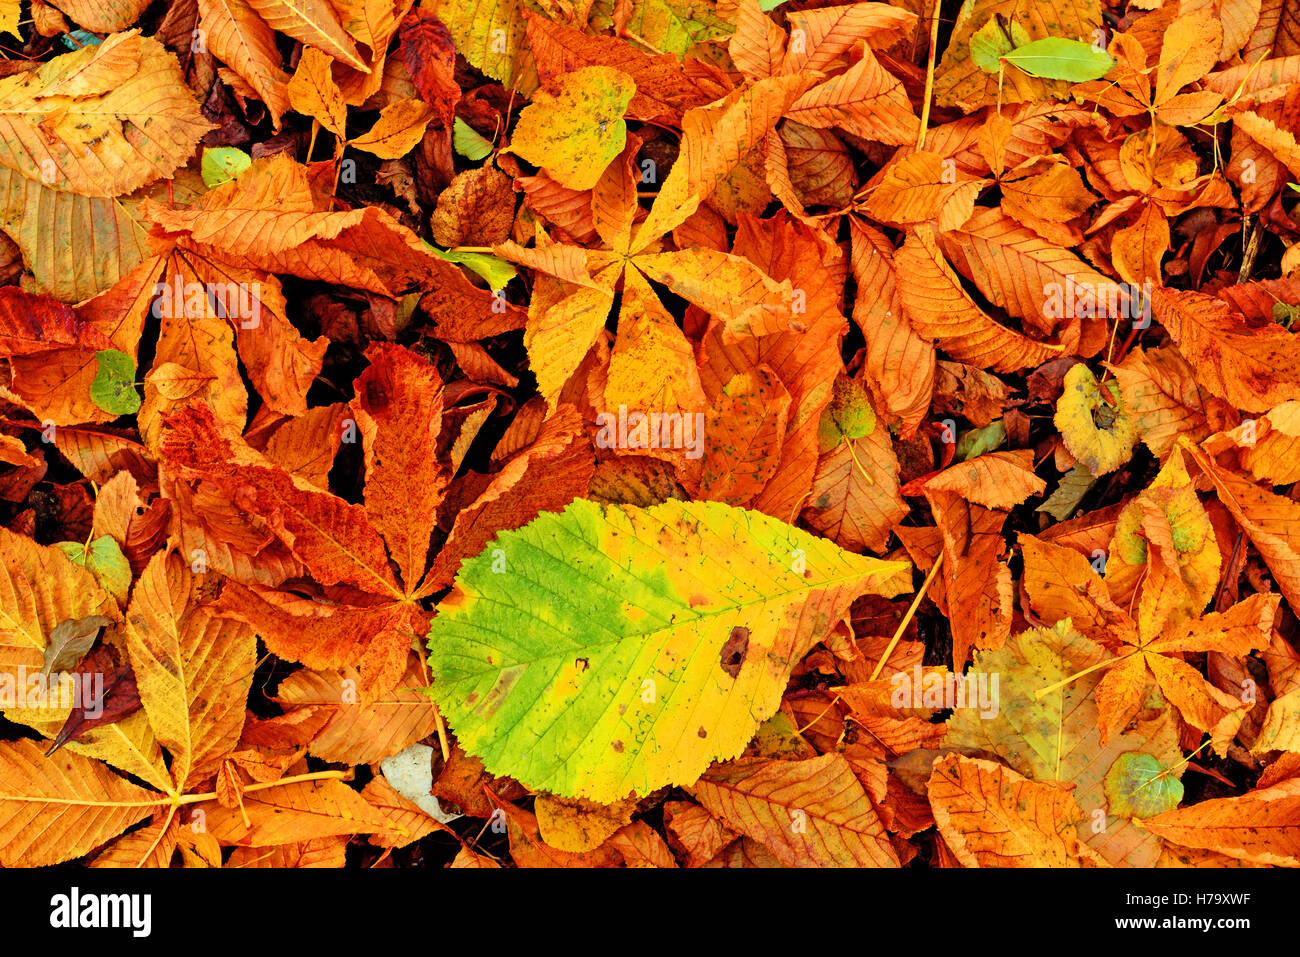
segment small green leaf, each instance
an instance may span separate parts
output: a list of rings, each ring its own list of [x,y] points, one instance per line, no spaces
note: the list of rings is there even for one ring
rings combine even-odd
[[[846,439],[858,439],[871,435],[877,422],[875,412],[861,384],[847,377],[841,377],[835,381],[831,400],[824,409],[819,422],[818,438],[821,451],[825,452],[833,449]]]
[[[201,168],[202,179],[209,188],[214,188],[237,177],[249,167],[252,161],[249,155],[237,148],[231,147],[205,148],[202,159]]]
[[[1002,56],[1004,60],[1032,76],[1048,79],[1076,82],[1085,82],[1103,77],[1114,67],[1114,61],[1108,53],[1082,41],[1056,37],[1048,37],[1019,46]]]
[[[487,281],[493,290],[503,289],[517,274],[513,265],[493,255],[473,252],[461,252],[454,249],[445,250],[426,244],[433,253],[446,261],[463,265]]]
[[[1284,326],[1289,330],[1300,315],[1300,305],[1283,303],[1279,301],[1273,304],[1271,312],[1274,321]]]
[[[1097,480],[1085,464],[1076,463],[1072,469],[1062,477],[1056,489],[1046,501],[1035,510],[1051,515],[1058,521],[1066,521],[1079,505]]]
[[[87,546],[79,542],[60,542],[55,544],[73,563],[85,567],[93,573],[106,590],[124,602],[128,594],[133,578],[129,564],[116,540],[109,534],[95,539]]]
[[[472,161],[478,161],[490,156],[493,150],[492,143],[482,136],[459,117],[455,117],[453,123],[453,147],[456,153]]]
[[[130,356],[116,349],[98,350],[96,357],[98,367],[96,375],[89,388],[89,395],[93,402],[104,411],[117,415],[133,414],[141,407],[141,399],[134,384],[135,374],[135,362]]]
[[[962,435],[955,451],[955,460],[965,461],[995,450],[1008,439],[1005,425],[1000,418],[984,427],[970,430]]]
[[[969,45],[972,61],[984,72],[995,74],[999,72],[1002,57],[1016,47],[1031,42],[1029,36],[1016,20],[1010,21],[1007,30],[998,23],[999,17],[992,18],[970,38]]]
[[[1148,753],[1136,752],[1125,752],[1116,759],[1107,772],[1104,781],[1104,788],[1108,801],[1110,815],[1125,818],[1149,818],[1177,807],[1184,797],[1184,787],[1178,779],[1166,771],[1157,758]]]

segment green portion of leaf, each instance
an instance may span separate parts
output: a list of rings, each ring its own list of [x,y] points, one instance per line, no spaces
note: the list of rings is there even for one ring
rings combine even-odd
[[[1109,812],[1112,816],[1127,818],[1149,818],[1177,807],[1184,797],[1183,782],[1167,772],[1166,768],[1151,754],[1127,751],[1116,759],[1105,776],[1104,788],[1109,804]]]
[[[1008,440],[1005,425],[1000,418],[984,427],[970,430],[962,435],[955,451],[956,461],[965,461],[995,450]]]
[[[1000,650],[975,652],[975,666],[966,674],[966,681],[987,683],[998,705],[991,718],[984,709],[957,709],[949,720],[945,746],[969,747],[997,755],[1015,770],[1036,781],[1070,786],[1084,817],[1076,822],[1081,838],[1114,865],[1152,866],[1160,851],[1160,841],[1123,820],[1108,820],[1104,829],[1094,829],[1095,813],[1108,807],[1102,777],[1123,752],[1145,752],[1168,766],[1182,758],[1173,716],[1154,690],[1151,705],[1161,711],[1158,717],[1148,721],[1139,720],[1121,734],[1112,735],[1105,744],[1101,744],[1094,690],[1104,671],[1087,670],[1109,656],[1100,646],[1073,630],[1069,618],[1048,629],[1033,629],[1010,637]],[[1053,688],[1040,698],[1036,693]]]
[[[89,389],[89,396],[95,404],[106,412],[117,415],[133,414],[141,407],[141,398],[135,386],[135,363],[131,356],[116,349],[109,349],[96,352],[97,373]]]
[[[466,750],[482,759],[489,772],[512,776],[534,789],[609,802],[671,784],[691,784],[715,760],[740,754],[760,723],[776,711],[792,668],[864,592],[891,595],[910,588],[909,566],[850,553],[766,515],[713,502],[668,502],[646,509],[578,500],[560,514],[544,513],[523,529],[504,532],[481,555],[464,563],[454,589],[439,607],[429,634],[429,660],[435,679],[431,692]]]
[[[474,252],[463,252],[455,250],[443,250],[426,243],[429,250],[446,261],[462,265],[481,277],[495,290],[502,289],[517,276],[515,266],[493,255]]]
[[[1076,82],[1086,82],[1104,77],[1114,66],[1114,59],[1104,50],[1099,50],[1090,44],[1082,41],[1058,37],[1048,37],[1020,46],[1002,55],[1002,59],[1032,76],[1048,79]]]
[[[95,539],[87,546],[78,542],[60,542],[55,544],[73,563],[84,567],[91,571],[108,592],[124,601],[129,591],[133,578],[129,563],[115,539],[108,534]]]
[[[460,155],[472,161],[482,160],[491,155],[493,148],[491,142],[482,136],[459,117],[455,117],[453,123],[453,148]]]
[[[847,439],[858,439],[870,435],[876,427],[876,414],[861,384],[855,380],[842,376],[834,384],[832,398],[823,411],[819,423],[818,438],[822,452],[831,450]]]
[[[250,156],[242,150],[232,147],[216,147],[204,149],[201,166],[201,175],[206,186],[211,189],[236,178],[250,166],[252,161]]]
[[[735,26],[717,11],[713,2],[703,3],[698,0],[632,0],[630,12],[626,24],[627,30],[662,52],[682,57],[699,44],[709,43],[731,35]],[[613,25],[612,10],[614,5],[606,0],[599,0],[592,8],[591,25],[597,29],[606,29]],[[776,4],[763,9],[773,9]]]
[[[1001,58],[1016,47],[1030,42],[1030,38],[1018,21],[1009,21],[1010,38],[996,16],[989,18],[988,22],[970,38],[970,50],[971,60],[984,72],[996,74],[1001,67]]]
[[[1087,467],[1077,463],[1070,471],[1064,475],[1050,497],[1035,510],[1046,513],[1059,521],[1066,521],[1098,479]]]

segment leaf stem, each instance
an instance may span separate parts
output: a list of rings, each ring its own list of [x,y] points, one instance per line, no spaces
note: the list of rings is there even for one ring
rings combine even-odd
[[[920,121],[916,147],[916,151],[921,151],[924,147],[933,90],[937,48],[940,5],[940,0],[933,0],[931,29],[923,108]]]
[[[914,599],[873,671],[869,680],[876,680],[910,622],[915,615],[919,605],[942,566],[944,555],[942,549],[922,585],[914,597]]]
[[[860,462],[853,448],[852,443],[848,436],[844,436],[842,440],[854,465],[858,470],[869,486],[874,486],[875,482]]]
[[[254,783],[242,789],[245,794],[289,784],[320,780],[349,780],[353,775],[352,770],[329,770],[295,775],[267,782]],[[217,799],[218,795],[216,791],[183,795],[171,802],[177,806],[197,803]]]
[[[1034,696],[1036,700],[1040,700],[1047,695],[1084,676],[1095,671],[1114,665],[1132,656],[1134,652],[1117,659],[1106,659],[1071,675],[1047,687],[1035,691]]]

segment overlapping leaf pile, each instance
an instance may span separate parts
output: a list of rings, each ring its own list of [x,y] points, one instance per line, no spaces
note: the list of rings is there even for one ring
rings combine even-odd
[[[967,0],[963,2],[388,0],[184,0],[174,3],[0,0],[8,54],[0,78],[0,709],[0,864],[122,866],[1300,866],[1300,331],[1300,223],[1300,14],[1284,0]]]

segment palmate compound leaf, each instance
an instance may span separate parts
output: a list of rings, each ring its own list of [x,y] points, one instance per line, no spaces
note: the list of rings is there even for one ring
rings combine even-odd
[[[467,752],[480,757],[489,771],[514,777],[531,788],[608,803],[669,784],[693,784],[715,758],[732,758],[744,748],[760,723],[775,712],[793,665],[844,615],[853,599],[867,592],[891,596],[909,588],[908,564],[855,555],[761,513],[710,502],[668,502],[646,509],[577,500],[561,514],[544,513],[523,529],[503,533],[481,555],[464,563],[452,592],[440,605],[429,634],[429,663],[436,677],[430,691]]]
[[[975,666],[967,674],[967,680],[986,681],[995,709],[957,709],[947,721],[946,747],[975,749],[999,757],[1017,772],[1036,782],[1066,785],[1082,816],[1074,821],[1079,837],[1111,865],[1144,867],[1153,865],[1161,847],[1147,832],[1136,830],[1118,808],[1111,808],[1103,779],[1116,760],[1127,751],[1153,755],[1163,768],[1172,768],[1181,756],[1174,717],[1167,707],[1149,721],[1142,718],[1101,744],[1094,690],[1100,680],[1098,671],[1087,671],[1106,655],[1099,645],[1076,632],[1067,618],[1051,629],[1034,629],[1010,636],[1001,649],[975,651]],[[1090,826],[1098,810],[1106,810],[1105,828],[1098,832]],[[1036,693],[1045,688],[1054,689],[1040,698]]]

